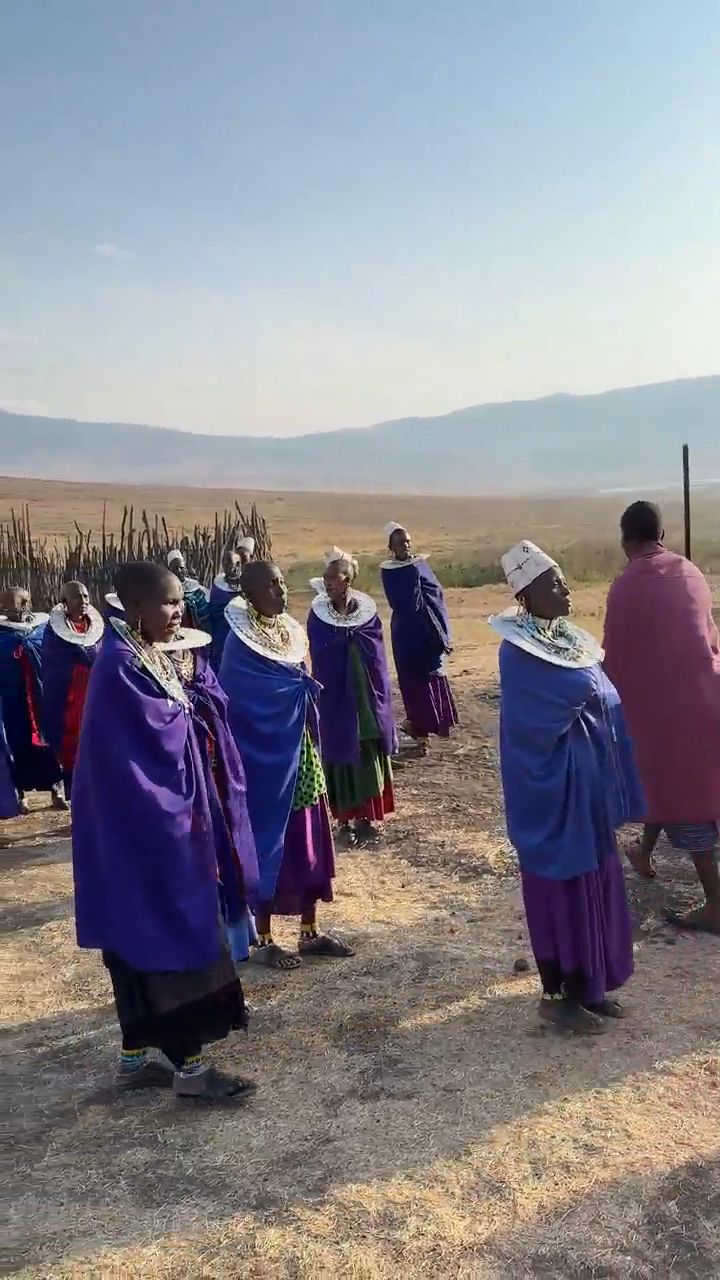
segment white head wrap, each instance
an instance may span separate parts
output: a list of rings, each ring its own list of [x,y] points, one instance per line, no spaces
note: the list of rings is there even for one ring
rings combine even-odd
[[[254,552],[256,543],[254,538],[250,536],[246,536],[239,540],[237,544],[238,548],[241,548],[247,551],[250,556],[252,556]]]
[[[173,548],[168,552],[167,561],[168,566],[179,560],[184,562],[184,556],[179,548]]]
[[[519,543],[501,557],[501,565],[512,592],[516,595],[549,569],[559,567],[556,561],[532,542],[526,540]]]
[[[389,539],[396,530],[403,529],[405,526],[391,519],[384,527],[383,530],[384,535]]]
[[[352,561],[352,556],[342,550],[338,546],[333,546],[330,550],[324,553],[324,560],[326,567],[335,561],[344,560]]]

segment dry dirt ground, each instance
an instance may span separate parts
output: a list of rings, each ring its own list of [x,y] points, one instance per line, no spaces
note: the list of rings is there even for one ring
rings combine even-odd
[[[246,987],[257,1010],[250,1033],[213,1049],[213,1062],[255,1075],[261,1087],[249,1105],[212,1112],[180,1108],[169,1095],[115,1097],[111,1085],[117,1041],[109,983],[98,958],[74,948],[68,839],[60,828],[47,838],[43,813],[5,828],[5,874],[3,1003],[6,1026],[2,1079],[11,1107],[11,1210],[5,1240],[7,1273],[25,1277],[105,1277],[386,1280],[419,1276],[523,1280],[720,1276],[720,943],[708,937],[676,937],[659,919],[664,903],[690,899],[695,889],[687,868],[663,851],[657,886],[627,878],[637,934],[636,974],[626,992],[630,1016],[597,1041],[567,1041],[537,1027],[535,974],[512,972],[516,958],[529,958],[514,863],[503,829],[497,774],[495,652],[483,617],[506,601],[500,589],[450,593],[458,640],[452,666],[464,725],[452,740],[398,774],[399,811],[378,851],[339,855],[336,902],[323,917],[357,947],[354,960],[306,964],[296,975],[247,974]],[[598,627],[603,593],[586,589],[577,595],[581,620]]]

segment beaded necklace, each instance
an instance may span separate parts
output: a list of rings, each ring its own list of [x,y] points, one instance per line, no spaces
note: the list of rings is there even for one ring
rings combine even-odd
[[[586,648],[583,638],[574,626],[564,618],[556,618],[546,626],[542,626],[533,615],[522,609],[516,615],[516,626],[520,631],[549,652],[568,660],[575,661],[585,654]]]
[[[195,659],[193,651],[188,649],[175,651],[170,659],[178,674],[180,679],[184,685],[188,685],[192,683],[195,675]]]
[[[247,607],[247,615],[251,630],[256,640],[265,648],[277,654],[287,654],[292,646],[292,638],[289,628],[281,616],[267,618],[248,602]]]
[[[147,642],[138,629],[133,628],[122,620],[114,618],[110,620],[114,630],[128,643],[142,664],[170,698],[185,707],[189,707],[189,701],[174,666],[168,657],[153,644]]]

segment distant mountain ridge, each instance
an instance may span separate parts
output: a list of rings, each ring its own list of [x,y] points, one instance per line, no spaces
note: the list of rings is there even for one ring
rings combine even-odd
[[[0,412],[0,473],[15,476],[114,482],[237,486],[247,489],[463,494],[568,492],[639,486],[646,490],[678,482],[682,442],[690,443],[694,481],[720,481],[720,374],[578,396],[559,394],[535,400],[480,405],[429,418],[412,417],[370,426],[290,438],[206,435],[132,424],[93,423]]]

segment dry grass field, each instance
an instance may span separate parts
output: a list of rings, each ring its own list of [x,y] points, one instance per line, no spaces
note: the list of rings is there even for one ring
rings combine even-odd
[[[445,1277],[461,1280],[641,1280],[720,1276],[720,944],[708,937],[676,936],[660,922],[662,905],[691,898],[695,889],[687,867],[663,850],[657,884],[628,879],[636,932],[636,973],[626,992],[630,1016],[597,1041],[567,1041],[537,1027],[535,974],[513,972],[516,958],[529,958],[515,869],[504,832],[497,777],[495,644],[484,618],[507,600],[501,587],[449,593],[458,644],[451,663],[463,724],[452,740],[398,774],[398,812],[380,849],[339,855],[336,903],[322,917],[355,943],[356,957],[342,964],[308,963],[295,975],[247,973],[246,988],[256,1010],[249,1036],[215,1047],[213,1061],[254,1074],[261,1086],[251,1104],[218,1111],[182,1110],[166,1095],[117,1097],[110,1088],[117,1042],[109,983],[98,957],[74,947],[68,834],[44,812],[5,826],[3,1011],[6,1024],[2,1078],[11,1118],[10,1214],[5,1235],[6,1273],[35,1280],[68,1277],[242,1280],[388,1280]],[[400,503],[330,499],[314,512],[309,497],[263,499],[282,555],[308,554],[331,539],[376,548],[382,518],[399,513],[434,542],[473,536],[481,504]],[[580,621],[600,627],[604,591],[585,586],[576,593]],[[33,509],[35,521],[51,531],[59,516]],[[301,525],[282,522],[282,505],[292,502]],[[538,522],[514,525],[514,533],[538,534]],[[497,515],[509,542],[510,508]]]
[[[618,518],[630,498],[627,494],[593,498],[481,498],[403,497],[396,500],[383,495],[242,492],[216,489],[99,485],[0,478],[0,524],[25,502],[29,504],[33,532],[38,536],[63,539],[76,522],[85,530],[100,531],[104,503],[109,527],[118,530],[125,503],[164,516],[172,529],[213,522],[214,512],[233,506],[236,499],[245,510],[254,500],[271,527],[276,555],[282,564],[320,559],[324,550],[335,543],[359,555],[379,559],[384,551],[383,527],[390,518],[402,521],[412,530],[417,545],[444,558],[464,558],[498,552],[524,536],[565,554],[591,572],[594,562],[606,575],[608,551],[616,556]],[[720,555],[720,515],[717,500],[701,492],[694,499],[694,523],[698,545]],[[681,550],[682,512],[676,495],[663,500],[670,544]]]

